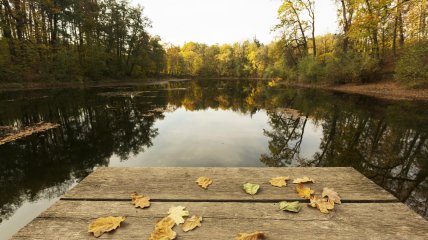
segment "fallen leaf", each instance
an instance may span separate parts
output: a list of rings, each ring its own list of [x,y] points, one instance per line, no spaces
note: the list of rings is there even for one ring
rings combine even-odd
[[[206,177],[199,177],[196,181],[196,183],[200,186],[205,189],[207,189],[210,184],[212,184],[213,181],[210,178]]]
[[[186,207],[178,206],[176,207],[171,207],[168,212],[170,218],[174,220],[177,225],[183,223],[184,223],[184,216],[189,216],[189,212],[184,210],[185,208]]]
[[[151,234],[149,240],[170,240],[175,239],[177,234],[172,229],[175,225],[175,221],[171,218],[168,216],[159,221],[155,226],[154,230]]]
[[[306,187],[301,183],[296,186],[296,190],[299,196],[305,199],[310,199],[312,194],[314,194],[314,190],[313,190],[308,187]]]
[[[260,185],[256,184],[249,183],[245,183],[243,186],[244,191],[249,194],[254,195],[257,193],[260,187]]]
[[[182,227],[183,231],[186,232],[187,232],[201,226],[202,217],[196,216],[194,215],[193,217],[187,218]]]
[[[125,217],[110,217],[112,216],[108,217],[99,218],[95,220],[89,224],[88,231],[89,233],[93,233],[95,237],[100,237],[103,233],[112,231],[120,227],[121,222],[125,221]]]
[[[299,202],[298,201],[292,202],[283,201],[279,203],[279,206],[280,210],[292,212],[294,212],[298,213],[301,209],[302,208]]]
[[[139,195],[135,192],[131,194],[132,202],[135,206],[136,207],[145,208],[150,206],[150,198],[143,195]]]
[[[335,189],[325,187],[324,189],[323,187],[322,197],[328,197],[328,199],[333,201],[333,202],[337,204],[341,204],[341,199],[338,194],[338,193],[333,190]]]
[[[331,210],[334,209],[334,202],[333,200],[329,200],[324,198],[320,198],[316,196],[312,196],[310,199],[310,206],[318,208],[322,213],[328,214],[330,209]]]
[[[283,176],[279,177],[273,178],[270,180],[271,185],[274,186],[279,187],[286,186],[287,184],[286,180],[287,182],[289,179],[288,175],[287,177],[282,177]]]
[[[237,240],[261,240],[265,239],[265,234],[262,232],[254,232],[252,233],[239,233],[239,235],[234,239]]]
[[[311,178],[304,176],[306,177],[300,178],[298,178],[293,180],[293,184],[306,183],[315,183],[315,181]]]

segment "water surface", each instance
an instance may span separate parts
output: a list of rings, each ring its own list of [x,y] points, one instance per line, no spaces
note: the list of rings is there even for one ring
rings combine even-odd
[[[201,167],[209,166],[230,167],[286,167],[290,166],[353,167],[396,196],[420,214],[427,218],[428,184],[428,109],[424,102],[387,101],[362,96],[307,89],[294,89],[277,86],[269,86],[268,82],[243,80],[197,80],[148,86],[24,91],[0,93],[0,126],[11,125],[18,129],[41,121],[59,123],[62,127],[0,146],[0,239],[7,239],[49,206],[61,195],[99,166],[178,166]]]

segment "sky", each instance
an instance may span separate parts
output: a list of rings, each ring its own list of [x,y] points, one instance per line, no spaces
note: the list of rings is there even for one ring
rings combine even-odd
[[[162,38],[162,42],[180,45],[190,41],[212,44],[232,43],[254,38],[255,37],[263,43],[269,43],[278,35],[270,31],[277,22],[277,12],[282,0],[131,0],[132,4],[141,4],[144,8],[144,15],[150,18],[152,22],[152,28],[148,31],[154,35],[158,35]],[[316,35],[320,35],[329,32],[333,33],[337,31],[337,22],[336,9],[334,4],[334,0],[317,0],[315,9],[316,13]]]

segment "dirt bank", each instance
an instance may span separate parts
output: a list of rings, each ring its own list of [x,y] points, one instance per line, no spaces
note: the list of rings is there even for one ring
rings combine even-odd
[[[399,85],[393,82],[381,82],[379,83],[365,84],[359,85],[355,84],[335,85],[322,85],[300,84],[293,84],[290,86],[294,86],[310,88],[316,88],[335,91],[360,94],[392,100],[417,100],[428,101],[428,89],[409,89]]]

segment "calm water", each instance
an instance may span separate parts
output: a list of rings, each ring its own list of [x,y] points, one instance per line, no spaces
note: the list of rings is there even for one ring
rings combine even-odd
[[[428,218],[428,109],[426,103],[392,101],[385,101],[367,97],[314,90],[272,87],[263,81],[201,80],[199,81],[173,82],[168,84],[151,86],[62,90],[43,90],[0,93],[0,126],[12,125],[17,128],[41,121],[60,123],[60,128],[28,137],[0,147],[0,239],[6,239],[48,207],[61,195],[99,166],[254,166],[261,167],[314,166],[352,166],[392,193],[420,214]]]

